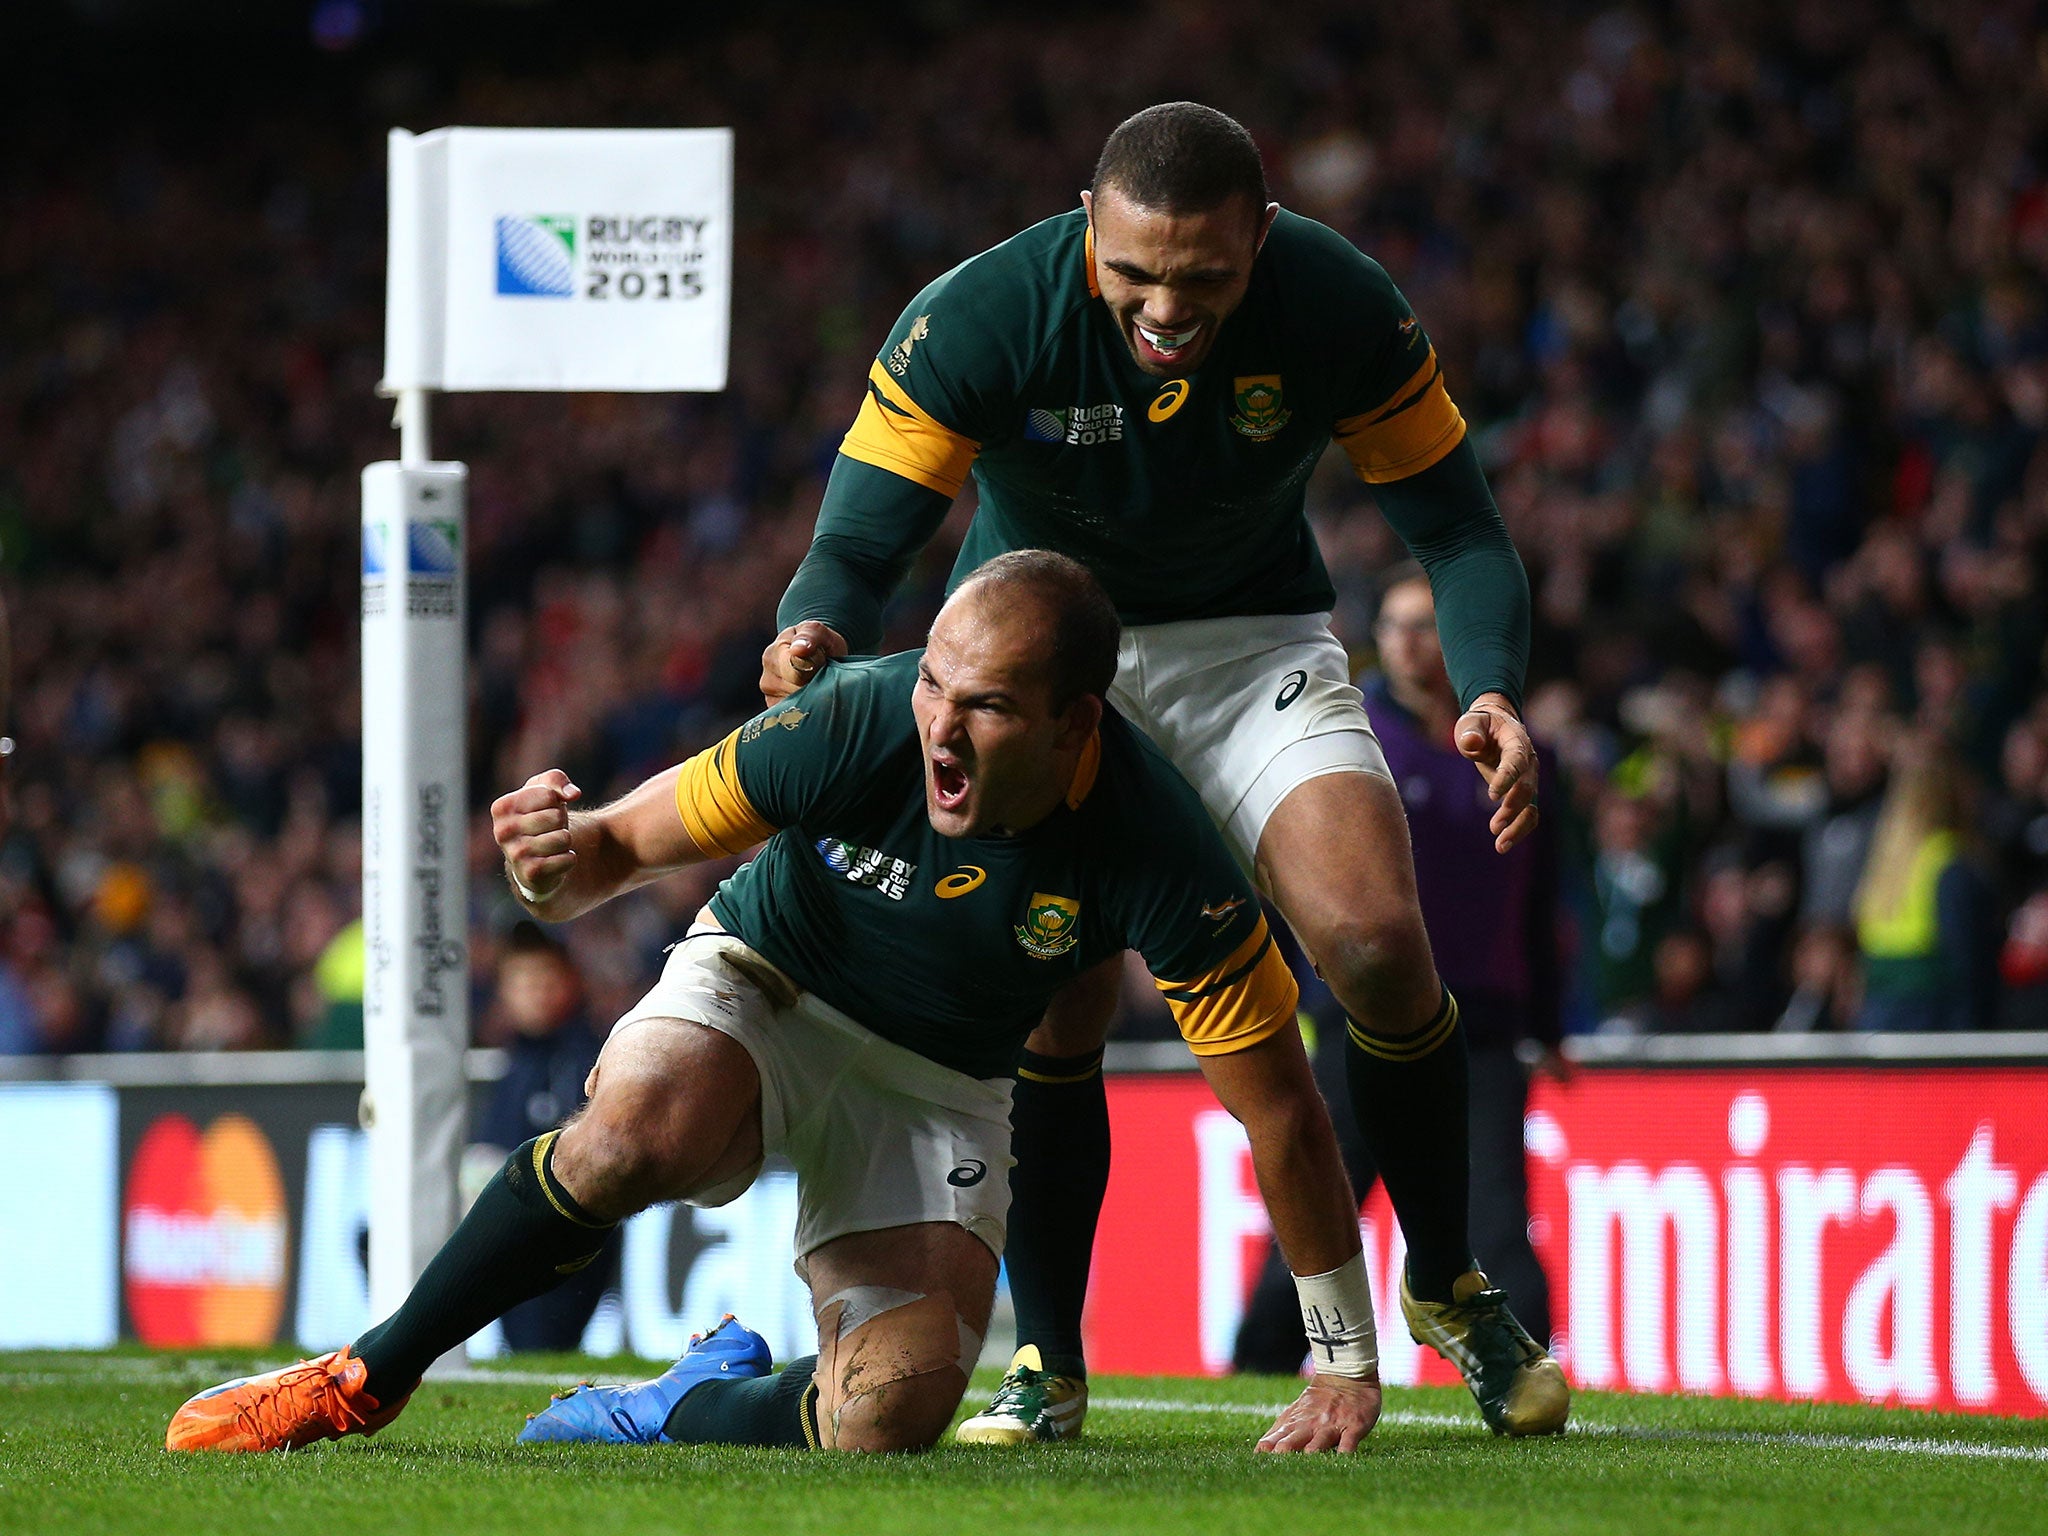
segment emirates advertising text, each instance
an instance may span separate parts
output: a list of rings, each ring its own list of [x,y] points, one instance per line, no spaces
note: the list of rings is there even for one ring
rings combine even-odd
[[[2048,1069],[1828,1069],[1580,1070],[1568,1084],[1538,1082],[1526,1121],[1533,1239],[1551,1281],[1556,1351],[1578,1385],[1607,1389],[1884,1403],[2032,1416],[2048,1415]],[[1243,1301],[1269,1239],[1243,1133],[1197,1080],[1160,1077],[1110,1083],[1116,1154],[1088,1318],[1090,1362],[1096,1370],[1176,1374],[1226,1370]],[[1375,1190],[1360,1219],[1376,1299],[1383,1376],[1392,1383],[1454,1381],[1447,1365],[1410,1343],[1393,1300],[1404,1249],[1382,1192]]]

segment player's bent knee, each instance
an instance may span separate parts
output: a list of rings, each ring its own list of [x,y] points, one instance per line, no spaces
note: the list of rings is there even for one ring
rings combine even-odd
[[[558,1177],[580,1204],[602,1220],[619,1220],[661,1199],[658,1189],[664,1178],[649,1149],[603,1119],[585,1114],[565,1127],[555,1148],[554,1165]]]
[[[981,1346],[981,1336],[960,1317],[950,1292],[919,1293],[892,1287],[863,1285],[836,1292],[818,1308],[819,1347],[816,1412],[819,1441],[823,1448],[875,1452],[920,1450],[935,1444],[954,1414]]]
[[[1353,917],[1340,919],[1318,934],[1314,953],[1323,977],[1349,1010],[1371,1024],[1375,1032],[1394,1037],[1425,1028],[1437,1005],[1440,989],[1427,936],[1418,912],[1387,917]]]

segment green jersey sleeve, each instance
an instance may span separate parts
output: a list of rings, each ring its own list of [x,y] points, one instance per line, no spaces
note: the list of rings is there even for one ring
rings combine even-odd
[[[919,293],[897,322],[869,371],[860,411],[842,443],[819,513],[812,545],[778,608],[778,623],[785,627],[815,618],[831,626],[858,652],[880,642],[883,609],[916,555],[934,534],[971,471],[982,444],[1018,416],[1026,344],[989,292],[994,276],[982,267],[1002,263],[990,253],[954,269]]]
[[[1249,879],[1229,853],[1193,791],[1159,758],[1153,769],[1155,780],[1144,793],[1141,824],[1150,830],[1132,861],[1119,914],[1125,942],[1141,954],[1190,1049],[1198,1055],[1224,1054],[1254,1046],[1295,1021],[1299,990],[1276,945]]]
[[[1385,270],[1335,232],[1307,225],[1304,241],[1316,278],[1332,304],[1333,376],[1339,380],[1333,436],[1374,494],[1382,513],[1431,578],[1446,664],[1462,706],[1493,690],[1520,704],[1529,647],[1530,602],[1525,571],[1503,524],[1467,435],[1466,422],[1446,390],[1441,365],[1412,308]]]
[[[736,855],[823,808],[902,733],[902,702],[917,652],[879,662],[851,662],[834,665],[793,696],[751,720],[682,766],[676,786],[677,810],[692,838],[707,855]],[[896,682],[896,710],[887,708]]]
[[[1407,477],[1441,460],[1465,437],[1466,423],[1444,388],[1441,368],[1429,338],[1406,299],[1384,269],[1335,231],[1307,219],[1289,218],[1290,286],[1314,296],[1316,327],[1325,375],[1332,383],[1330,432],[1362,479],[1373,485]]]
[[[1421,473],[1373,488],[1380,510],[1428,575],[1435,600],[1439,634],[1447,668],[1462,709],[1484,692],[1501,692],[1520,710],[1530,642],[1530,596],[1525,570],[1498,511],[1471,444],[1461,441],[1446,458]]]

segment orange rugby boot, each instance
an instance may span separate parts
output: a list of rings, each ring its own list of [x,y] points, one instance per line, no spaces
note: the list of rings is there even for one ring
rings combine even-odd
[[[203,1391],[186,1402],[171,1419],[165,1442],[167,1450],[249,1452],[295,1449],[315,1442],[351,1434],[373,1434],[398,1415],[411,1393],[385,1408],[363,1388],[368,1368],[343,1349],[266,1374],[237,1379]]]

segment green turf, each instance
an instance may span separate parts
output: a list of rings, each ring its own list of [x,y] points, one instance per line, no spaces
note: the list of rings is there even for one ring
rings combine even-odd
[[[0,1354],[0,1532],[207,1533],[284,1530],[315,1536],[399,1533],[705,1532],[958,1533],[993,1536],[1120,1532],[1435,1533],[1737,1531],[2038,1533],[2048,1529],[2048,1422],[1949,1417],[1868,1409],[1584,1394],[1575,1419],[1587,1431],[1551,1441],[1502,1442],[1485,1435],[1462,1392],[1395,1389],[1367,1453],[1348,1458],[1251,1455],[1263,1418],[1217,1407],[1283,1402],[1295,1384],[1269,1377],[1210,1382],[1101,1378],[1083,1442],[1021,1451],[945,1447],[927,1456],[877,1459],[733,1449],[519,1447],[512,1437],[547,1389],[532,1384],[429,1383],[400,1420],[379,1436],[270,1457],[172,1457],[159,1449],[166,1419],[189,1392],[250,1367],[250,1360],[122,1354]],[[1961,1443],[2000,1454],[1932,1454]],[[601,1379],[623,1379],[614,1364],[593,1368]],[[1174,1412],[1113,1403],[1188,1405]]]

